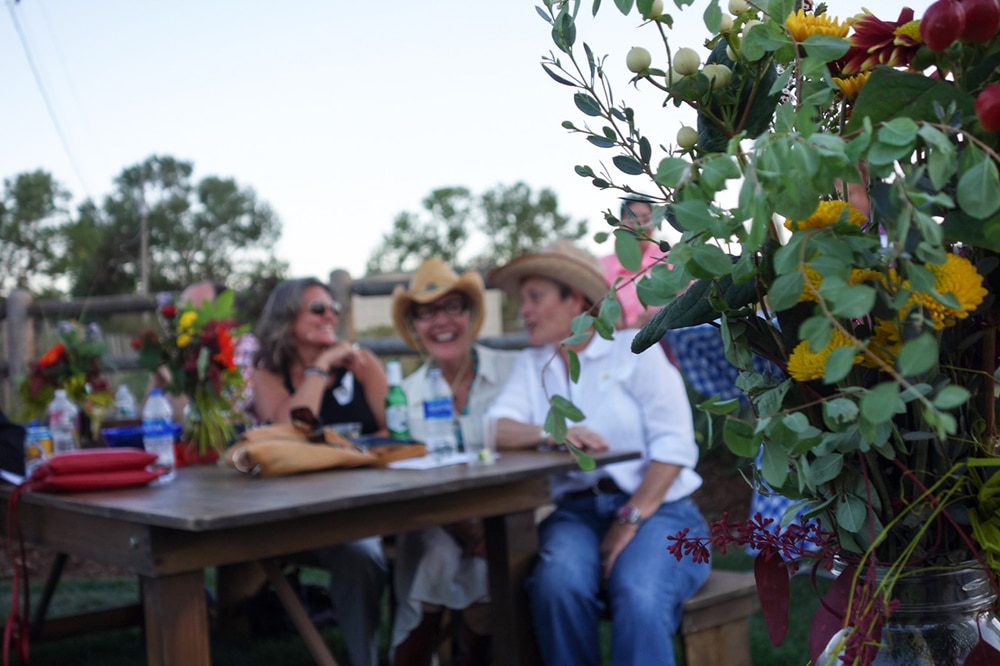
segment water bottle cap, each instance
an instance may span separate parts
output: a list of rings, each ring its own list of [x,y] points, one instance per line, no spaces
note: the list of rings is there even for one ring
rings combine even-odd
[[[159,388],[155,388],[150,391],[150,396],[162,396],[163,394],[163,390]]]
[[[402,380],[402,369],[399,361],[391,360],[387,362],[386,368],[388,384],[391,386],[395,386],[401,384]]]
[[[67,396],[67,391],[64,389],[56,389],[54,395],[57,398],[66,398]]]

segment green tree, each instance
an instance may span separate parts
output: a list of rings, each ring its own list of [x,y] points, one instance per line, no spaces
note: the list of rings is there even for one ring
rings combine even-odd
[[[70,194],[48,173],[42,170],[20,174],[4,181],[2,198],[0,202],[0,288],[5,291],[15,287],[33,287],[50,286],[60,267],[58,259],[63,247],[61,232],[68,219],[66,205]]]
[[[521,254],[537,250],[556,237],[581,238],[587,231],[587,221],[572,222],[569,217],[559,213],[557,196],[551,189],[543,188],[535,198],[529,185],[519,182],[511,186],[500,185],[481,195],[473,196],[466,187],[451,187],[434,190],[423,201],[424,214],[402,212],[396,218],[391,231],[383,235],[382,242],[369,259],[366,270],[371,273],[411,270],[427,257],[438,256],[450,265],[472,265],[484,267],[505,262]],[[463,252],[471,245],[480,245],[486,248],[471,257]]]
[[[176,290],[194,281],[209,279],[227,282],[240,275],[252,274],[261,263],[274,261],[273,248],[280,235],[280,221],[268,205],[259,201],[253,189],[239,187],[234,180],[210,176],[192,184],[193,164],[167,156],[152,156],[142,163],[124,169],[115,180],[116,191],[107,197],[100,209],[90,205],[82,206],[77,220],[67,232],[73,295],[125,293],[134,291],[141,282],[141,228],[144,217],[148,231],[149,286],[151,291]]]
[[[367,273],[389,272],[414,269],[427,256],[439,256],[447,263],[453,263],[468,239],[468,221],[473,212],[474,200],[469,190],[464,187],[446,187],[434,190],[422,200],[423,214],[403,212],[396,216],[391,232],[383,234],[382,242],[369,259],[367,265]]]

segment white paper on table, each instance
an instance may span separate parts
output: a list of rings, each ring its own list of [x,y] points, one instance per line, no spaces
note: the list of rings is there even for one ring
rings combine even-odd
[[[463,452],[456,452],[444,457],[440,457],[428,454],[424,456],[396,461],[389,463],[388,467],[395,469],[406,469],[423,470],[459,464],[464,464],[468,462],[468,455]]]

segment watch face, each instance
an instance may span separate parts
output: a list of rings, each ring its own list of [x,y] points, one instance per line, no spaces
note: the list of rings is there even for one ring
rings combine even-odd
[[[637,508],[630,504],[625,504],[619,510],[617,516],[620,523],[629,523],[633,524],[637,523],[641,520],[641,516]]]

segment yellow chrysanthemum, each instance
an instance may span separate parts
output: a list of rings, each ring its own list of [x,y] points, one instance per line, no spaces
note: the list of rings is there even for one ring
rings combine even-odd
[[[190,344],[191,340],[191,334],[183,333],[177,336],[177,344],[178,348],[183,348]]]
[[[902,346],[902,341],[895,321],[876,319],[873,336],[869,342],[869,350],[890,366],[894,365]],[[866,356],[862,355],[861,364],[866,367],[878,367],[876,363]]]
[[[813,352],[810,348],[807,340],[800,342],[795,348],[789,358],[787,366],[788,371],[792,378],[798,381],[808,381],[820,379],[824,376],[825,363],[833,351],[838,348],[853,345],[853,341],[849,336],[838,330],[834,330],[830,341],[820,352]],[[861,361],[861,355],[856,355],[854,361],[855,365]]]
[[[843,201],[836,200],[821,202],[811,216],[802,221],[785,220],[785,227],[792,231],[798,231],[806,229],[821,229],[834,224],[840,219],[841,215],[846,208],[848,212],[848,222],[858,227],[867,221],[867,217],[850,204]]]
[[[863,269],[853,268],[848,281],[848,285],[855,286],[874,281],[880,282],[883,286],[887,286],[886,276],[881,272],[873,269]]]
[[[857,97],[871,75],[871,70],[857,75],[844,78],[833,77],[833,81],[838,87],[846,99],[853,102]]]
[[[804,274],[804,280],[802,293],[800,297],[799,302],[811,301],[818,302],[818,292],[823,280],[822,275],[817,272],[810,264],[805,264],[802,270]]]
[[[906,306],[918,305],[923,308],[925,315],[936,329],[953,326],[961,319],[965,318],[981,304],[988,292],[983,285],[983,278],[969,260],[954,254],[948,254],[944,264],[925,266],[935,277],[935,290],[940,294],[951,294],[959,301],[959,308],[950,308],[940,303],[929,294],[921,292],[915,292]]]
[[[837,19],[831,18],[825,14],[817,15],[807,14],[801,9],[796,12],[791,13],[786,19],[785,25],[796,42],[803,42],[813,35],[818,34],[835,36],[845,38],[849,29],[849,25],[841,22]]]
[[[178,329],[190,329],[197,319],[197,313],[193,311],[187,311],[182,314],[178,321]]]

